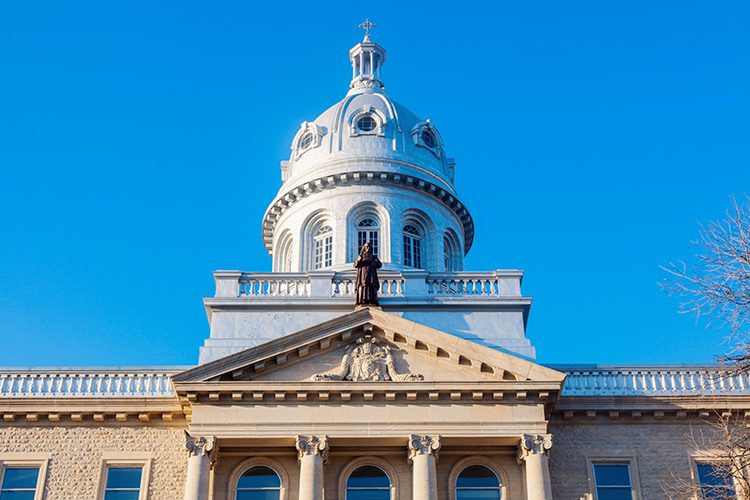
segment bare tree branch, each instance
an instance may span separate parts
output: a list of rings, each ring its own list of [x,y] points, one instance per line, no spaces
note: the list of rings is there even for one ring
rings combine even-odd
[[[730,350],[722,360],[736,373],[750,371],[750,199],[746,195],[743,203],[739,203],[735,197],[731,197],[731,208],[727,210],[725,218],[700,226],[699,237],[692,243],[699,249],[690,264],[680,261],[660,267],[670,275],[659,284],[664,291],[681,299],[679,313],[692,314],[697,318],[706,320],[708,326],[715,324],[728,331],[727,340]]]

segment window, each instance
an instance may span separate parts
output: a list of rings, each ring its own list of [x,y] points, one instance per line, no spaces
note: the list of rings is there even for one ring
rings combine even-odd
[[[140,497],[140,489],[143,471],[141,467],[107,467],[106,480],[103,500],[138,500]]]
[[[422,236],[420,230],[415,226],[411,224],[407,224],[403,229],[404,249],[404,265],[409,267],[420,268],[422,267]]]
[[[735,490],[732,478],[727,466],[719,464],[703,463],[696,464],[699,485],[702,499],[721,499],[736,498]]]
[[[376,219],[368,217],[361,219],[357,225],[357,254],[361,251],[362,247],[365,243],[369,243],[373,253],[376,258],[379,254],[379,225]]]
[[[19,467],[6,467],[1,470],[2,476],[2,482],[0,488],[0,500],[34,500],[39,476],[39,467],[31,467],[21,466]]]
[[[633,493],[630,472],[630,466],[626,463],[601,463],[593,465],[595,487],[597,500],[633,500]]]
[[[357,128],[364,132],[369,132],[374,130],[377,126],[377,121],[370,115],[366,115],[362,117],[357,121]]]
[[[251,468],[242,474],[237,483],[237,489],[236,500],[279,500],[281,492],[281,480],[277,473],[269,467],[261,466],[257,466]]]
[[[331,227],[327,225],[323,225],[314,233],[314,269],[323,269],[332,265],[333,237],[333,232]]]
[[[313,140],[313,134],[308,132],[308,133],[304,134],[300,140],[299,145],[299,149],[304,150],[302,149],[307,149],[312,144]]]
[[[368,465],[357,468],[349,477],[346,484],[346,500],[391,500],[391,484],[390,479],[386,473],[381,469],[377,467]]]
[[[456,500],[501,500],[501,495],[500,483],[496,474],[486,467],[479,465],[473,465],[463,470],[459,475],[456,481]]]
[[[428,129],[423,129],[421,133],[421,137],[422,141],[427,147],[431,148],[435,148],[437,144],[436,138],[433,132]]]

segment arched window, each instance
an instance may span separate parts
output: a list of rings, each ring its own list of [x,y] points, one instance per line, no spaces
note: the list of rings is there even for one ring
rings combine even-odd
[[[444,255],[444,267],[445,271],[455,271],[453,264],[454,264],[454,254],[451,242],[447,235],[443,237]]]
[[[460,248],[457,236],[455,234],[450,228],[444,233],[443,240],[444,268],[445,271],[458,271],[462,270],[462,256],[459,249]]]
[[[391,500],[391,482],[389,477],[383,470],[378,467],[369,465],[357,468],[349,477],[346,484],[346,500]]]
[[[404,253],[404,265],[409,267],[420,268],[422,267],[422,243],[423,237],[419,228],[412,224],[406,224],[403,229]]]
[[[328,225],[324,225],[318,228],[313,237],[314,243],[314,257],[313,261],[314,265],[314,269],[321,269],[329,267],[332,265],[333,246],[333,229]]]
[[[456,481],[455,490],[455,496],[456,500],[501,500],[501,494],[500,482],[496,474],[487,467],[480,465],[473,465],[464,469],[459,475]]]
[[[375,257],[379,255],[379,232],[380,230],[378,222],[375,218],[367,217],[360,220],[357,225],[357,254],[361,251],[362,246],[366,243],[369,243]]]
[[[279,500],[281,492],[281,480],[276,472],[269,467],[261,466],[256,466],[249,469],[240,476],[237,483],[237,487],[236,500]]]

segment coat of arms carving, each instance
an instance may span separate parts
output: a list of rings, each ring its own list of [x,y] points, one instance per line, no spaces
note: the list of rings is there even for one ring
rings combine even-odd
[[[313,375],[312,380],[317,381],[420,381],[424,379],[423,375],[411,373],[398,373],[396,369],[391,348],[387,345],[379,345],[379,340],[368,335],[358,340],[356,347],[348,345],[342,358],[340,369],[338,373],[326,373]]]

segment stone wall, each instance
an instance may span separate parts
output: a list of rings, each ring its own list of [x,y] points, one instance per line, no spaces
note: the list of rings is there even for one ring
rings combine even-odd
[[[587,493],[592,493],[590,461],[596,459],[615,459],[619,458],[632,460],[631,473],[639,484],[640,500],[661,500],[665,498],[662,485],[675,475],[686,478],[690,477],[692,464],[691,457],[696,450],[691,436],[712,431],[705,424],[693,419],[681,421],[672,420],[661,422],[653,421],[614,422],[601,418],[589,421],[577,420],[567,423],[558,421],[550,424],[549,432],[553,434],[554,445],[550,452],[550,473],[555,500],[578,500]]]
[[[75,426],[71,425],[41,426],[0,426],[0,454],[49,453],[50,457],[46,481],[44,498],[58,500],[96,499],[101,472],[103,455],[136,453],[147,454],[151,457],[151,468],[148,500],[172,500],[182,498],[184,491],[186,464],[186,452],[184,448],[183,426],[163,426],[121,425],[116,426],[94,425]]]

